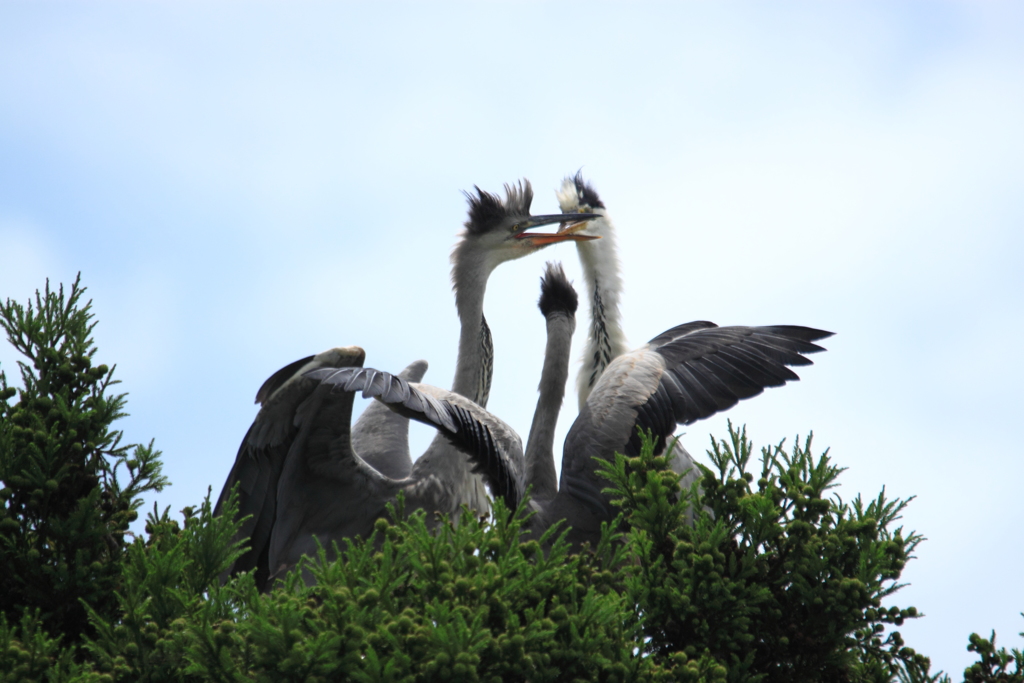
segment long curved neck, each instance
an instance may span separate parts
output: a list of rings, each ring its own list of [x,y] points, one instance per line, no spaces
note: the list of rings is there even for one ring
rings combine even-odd
[[[580,410],[584,406],[588,397],[604,370],[613,359],[629,351],[622,327],[619,305],[622,286],[614,232],[609,228],[600,241],[581,243],[577,245],[587,287],[591,315],[587,341],[583,353],[583,362],[577,382]]]
[[[488,278],[492,269],[479,261],[457,253],[452,275],[457,310],[461,323],[461,328],[455,374],[451,390],[470,399],[482,407],[487,407],[493,372],[493,347],[490,330],[483,314],[483,303]]]
[[[572,334],[575,330],[575,317],[559,311],[547,316],[547,340],[544,362],[539,387],[539,396],[529,435],[525,454],[526,466],[526,485],[532,487],[532,496],[539,500],[550,500],[557,493],[557,481],[553,451],[554,434],[568,378]]]
[[[483,304],[487,281],[493,267],[472,251],[472,245],[464,241],[457,246],[453,255],[452,281],[461,328],[455,374],[452,385],[452,391],[468,398],[484,408],[487,404],[493,369],[493,351],[490,332],[483,315]],[[414,461],[410,479],[420,481],[430,478],[441,482],[450,495],[442,505],[436,499],[428,504],[457,520],[459,506],[465,504],[474,510],[483,511],[489,509],[483,479],[471,471],[470,461],[439,432],[421,457]]]

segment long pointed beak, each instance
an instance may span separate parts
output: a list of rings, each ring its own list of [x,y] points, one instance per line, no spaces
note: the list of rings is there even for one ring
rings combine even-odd
[[[532,244],[536,246],[544,246],[565,241],[586,241],[600,239],[601,236],[582,235],[562,232],[553,234],[545,233],[522,234],[515,237],[518,239],[529,239]]]
[[[542,246],[565,241],[586,241],[601,238],[597,236],[575,234],[586,226],[587,221],[601,217],[597,214],[578,213],[576,214],[560,214],[532,216],[526,221],[520,224],[521,232],[515,235],[515,239],[528,239],[534,246]],[[550,225],[556,223],[569,224],[555,233],[530,233],[526,230],[545,225]]]
[[[600,218],[600,214],[590,213],[581,213],[569,214],[561,213],[559,214],[532,216],[521,225],[526,225],[525,229],[557,223],[584,223],[590,220]]]

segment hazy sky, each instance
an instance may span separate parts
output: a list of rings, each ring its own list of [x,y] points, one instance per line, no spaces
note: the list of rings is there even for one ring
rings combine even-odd
[[[1024,267],[1024,9],[1012,3],[462,3],[458,4],[18,3],[0,2],[0,296],[24,301],[46,281],[70,283],[80,270],[95,305],[99,362],[117,363],[132,415],[121,424],[129,441],[157,441],[174,485],[155,498],[176,511],[220,489],[255,409],[254,394],[267,375],[294,359],[334,346],[357,344],[367,349],[367,366],[396,371],[417,357],[430,360],[427,382],[450,385],[459,328],[450,289],[448,254],[465,217],[464,189],[490,189],[525,176],[535,183],[537,213],[557,211],[553,189],[581,166],[604,199],[620,233],[626,331],[635,346],[675,324],[704,318],[722,324],[804,324],[837,332],[798,383],[770,391],[687,430],[684,443],[697,456],[731,417],[761,445],[814,430],[816,444],[846,468],[840,495],[916,497],[903,522],[926,536],[894,602],[928,615],[900,629],[909,643],[960,680],[969,632],[997,629],[1001,644],[1020,646],[1024,603],[1024,462],[1020,448]],[[486,310],[497,348],[491,410],[524,432],[530,426],[545,326],[535,304],[543,261],[559,258],[580,283],[574,248],[561,245],[497,269],[488,286]],[[12,376],[14,352],[3,344],[0,365]],[[563,435],[576,412],[569,400],[560,425]],[[417,426],[414,452],[432,436]]]

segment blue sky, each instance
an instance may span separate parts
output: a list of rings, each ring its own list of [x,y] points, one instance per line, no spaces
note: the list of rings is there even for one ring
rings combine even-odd
[[[565,174],[584,168],[616,220],[623,262],[625,327],[634,346],[681,322],[706,318],[722,324],[805,324],[837,332],[798,383],[776,389],[688,429],[683,442],[697,455],[731,417],[761,445],[808,431],[847,469],[840,494],[916,496],[903,522],[928,538],[906,570],[898,604],[913,604],[929,616],[901,628],[909,643],[957,678],[968,661],[967,634],[997,629],[1001,643],[1019,645],[1024,601],[1020,444],[1024,267],[1024,9],[1010,3],[682,4],[567,3],[353,4],[131,3],[0,3],[0,296],[24,300],[47,279],[68,283],[81,270],[98,315],[99,362],[116,362],[132,415],[122,424],[130,441],[157,439],[173,486],[155,498],[176,511],[221,486],[254,411],[254,392],[271,372],[294,359],[337,345],[363,345],[369,365],[395,371],[418,357],[431,361],[427,381],[447,387],[453,372],[458,326],[450,290],[448,256],[466,212],[461,190],[530,178],[537,212],[557,211],[553,191]],[[560,259],[579,282],[574,250],[563,244],[498,269],[489,283],[486,310],[498,354],[490,409],[523,432],[529,428],[545,328],[534,302],[544,259]],[[0,367],[13,371],[14,352],[0,345]],[[413,441],[422,448],[431,434],[417,427]],[[563,434],[574,415],[571,401],[563,412]]]

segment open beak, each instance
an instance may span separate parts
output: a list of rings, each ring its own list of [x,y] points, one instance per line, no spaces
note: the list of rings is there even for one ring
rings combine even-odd
[[[583,216],[600,217],[596,214],[570,213],[563,213],[561,224],[557,234],[566,235],[573,235],[585,230],[588,224],[588,220],[580,221],[576,216]]]
[[[586,241],[601,238],[597,236],[583,235],[577,233],[584,229],[588,221],[601,217],[597,214],[579,213],[577,214],[561,214],[532,216],[526,221],[520,224],[520,231],[515,235],[515,239],[526,239],[536,246],[542,246],[565,241]],[[556,223],[565,224],[555,233],[529,233],[528,230],[539,226],[555,224]]]
[[[579,232],[585,229],[588,225],[588,221],[579,222],[573,221],[575,222],[564,222],[560,227],[557,234],[564,235],[577,235],[577,237],[600,237],[596,236],[578,235]]]

